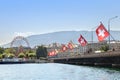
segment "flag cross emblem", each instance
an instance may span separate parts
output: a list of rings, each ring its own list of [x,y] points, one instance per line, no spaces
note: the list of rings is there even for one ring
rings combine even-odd
[[[100,36],[104,37],[105,35],[105,30],[103,29],[104,30],[99,29],[98,32],[98,36]]]
[[[81,45],[82,46],[86,46],[87,45],[87,41],[85,39],[81,34],[80,37],[78,40],[78,41]]]
[[[85,43],[84,39],[81,38],[81,43],[84,44]]]
[[[103,41],[104,39],[110,35],[108,31],[106,29],[102,23],[101,23],[96,30],[96,33],[99,41]]]

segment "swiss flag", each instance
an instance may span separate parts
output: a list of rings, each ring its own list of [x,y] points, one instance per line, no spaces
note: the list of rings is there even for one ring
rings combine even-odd
[[[96,30],[96,33],[99,41],[103,41],[104,39],[110,35],[108,31],[106,29],[102,23],[101,23]]]
[[[54,49],[52,52],[51,50],[48,54],[48,56],[55,56],[56,55],[56,51]]]
[[[50,52],[49,51],[48,56],[52,56],[52,53]]]
[[[86,46],[87,45],[87,41],[85,39],[81,34],[80,37],[78,40],[78,41],[81,45],[82,46]]]
[[[67,46],[68,46],[68,48],[72,50],[74,48],[73,44],[69,42]]]
[[[64,45],[62,45],[62,50],[64,53],[67,49],[68,48]]]

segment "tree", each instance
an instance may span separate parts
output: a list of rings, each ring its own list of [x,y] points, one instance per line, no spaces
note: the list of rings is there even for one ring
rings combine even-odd
[[[0,54],[3,54],[4,50],[4,48],[0,47]]]
[[[28,57],[31,58],[35,58],[36,57],[36,53],[28,53]]]
[[[11,53],[15,54],[16,50],[15,52],[15,49],[11,48],[7,48],[6,50],[5,48],[5,53]]]
[[[25,56],[25,54],[23,53],[19,53],[18,57],[20,58],[24,58]]]
[[[0,59],[2,59],[3,58],[1,53],[0,55]]]
[[[12,53],[7,53],[6,56],[10,58],[12,58],[16,56]]]
[[[28,57],[32,58],[30,57],[36,57],[36,55],[35,50],[30,50],[32,49],[24,51],[26,58],[30,58]]]
[[[105,51],[105,52],[109,50],[109,46],[107,45],[105,45],[101,47],[100,50]]]
[[[38,46],[38,47],[36,51],[36,56],[38,60],[40,57],[45,57],[46,59],[47,55],[47,48],[43,46]]]

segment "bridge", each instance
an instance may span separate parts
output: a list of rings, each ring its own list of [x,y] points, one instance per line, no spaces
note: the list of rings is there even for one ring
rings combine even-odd
[[[120,50],[116,50],[118,51],[112,51],[100,53],[95,53],[83,54],[77,55],[73,57],[67,57],[55,58],[51,58],[50,60],[56,63],[72,64],[79,65],[84,65],[95,66],[110,67],[120,67]]]

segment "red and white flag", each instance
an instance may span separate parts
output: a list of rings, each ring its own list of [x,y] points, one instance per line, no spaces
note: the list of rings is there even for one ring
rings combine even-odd
[[[62,45],[62,50],[64,53],[67,49],[68,48],[64,45]]]
[[[80,37],[78,40],[78,41],[81,45],[82,46],[86,46],[87,45],[87,41],[85,39],[81,34]]]
[[[96,33],[99,41],[103,41],[104,39],[110,35],[108,31],[106,29],[102,23],[101,23],[96,30]]]
[[[67,45],[70,50],[72,50],[74,47],[73,43],[69,42],[68,45]]]
[[[48,55],[49,56],[55,56],[56,55],[56,51],[54,50],[53,50],[49,52]]]
[[[51,50],[49,53],[48,51],[48,56],[52,56]]]

